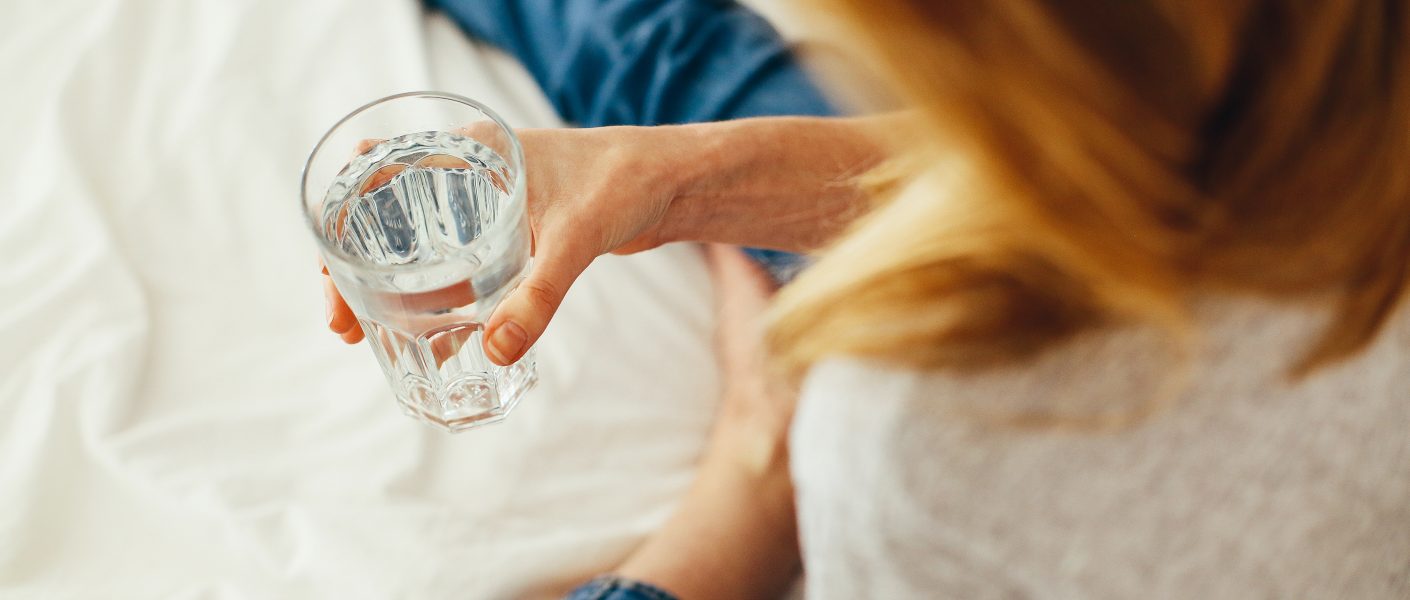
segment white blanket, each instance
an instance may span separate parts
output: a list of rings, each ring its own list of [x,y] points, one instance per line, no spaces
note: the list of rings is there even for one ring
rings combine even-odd
[[[444,434],[400,415],[367,348],[344,346],[325,329],[315,249],[298,211],[298,174],[307,152],[332,121],[364,101],[409,89],[441,89],[481,99],[517,126],[553,126],[557,120],[531,80],[508,58],[467,42],[447,20],[427,15],[415,1],[18,0],[0,17],[0,178],[6,189],[0,200],[0,598],[549,598],[618,561],[665,517],[685,486],[712,416],[717,384],[709,343],[712,326],[708,278],[695,248],[680,246],[628,258],[603,258],[578,282],[540,346],[541,383],[505,423],[459,435]]]

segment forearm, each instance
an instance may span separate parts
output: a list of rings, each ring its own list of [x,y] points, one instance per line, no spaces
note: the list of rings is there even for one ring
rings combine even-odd
[[[895,122],[896,116],[847,118],[765,118],[679,127],[666,134],[689,138],[674,145],[686,149],[674,157],[671,176],[677,193],[662,223],[663,237],[673,241],[707,241],[804,252],[818,249],[865,211],[869,201],[858,184],[858,178],[885,159],[887,152],[880,139],[882,129]]]
[[[624,578],[647,582],[667,590],[683,600],[702,598],[778,598],[786,591],[801,571],[791,485],[787,474],[786,457],[780,452],[770,452],[769,460],[761,464],[754,456],[730,457],[732,446],[747,446],[756,439],[721,442],[701,466],[695,483],[672,518],[624,563],[616,572]]]

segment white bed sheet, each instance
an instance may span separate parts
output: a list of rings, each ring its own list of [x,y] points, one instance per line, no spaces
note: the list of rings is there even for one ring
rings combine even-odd
[[[467,42],[446,19],[426,15],[415,1],[18,0],[0,21],[0,179],[7,189],[0,199],[0,598],[548,598],[618,560],[664,517],[685,486],[711,418],[717,385],[709,343],[712,325],[707,274],[695,248],[680,246],[596,263],[573,290],[540,346],[541,383],[507,422],[454,437],[400,416],[366,347],[346,348],[325,330],[314,247],[297,210],[298,173],[307,152],[330,122],[366,100],[411,89],[442,89],[482,99],[517,126],[553,126],[558,121],[530,79],[508,58]]]

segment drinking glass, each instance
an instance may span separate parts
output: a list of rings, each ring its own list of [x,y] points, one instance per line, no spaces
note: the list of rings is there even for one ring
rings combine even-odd
[[[533,350],[508,368],[492,364],[482,351],[483,324],[508,291],[522,279],[530,265],[530,234],[526,210],[523,152],[515,133],[490,108],[467,98],[442,92],[410,92],[387,97],[362,106],[337,122],[317,144],[304,167],[301,204],[329,274],[355,314],[399,404],[410,415],[453,432],[503,419],[537,381]]]

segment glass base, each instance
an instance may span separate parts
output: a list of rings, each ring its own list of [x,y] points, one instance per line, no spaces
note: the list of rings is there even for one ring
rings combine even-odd
[[[506,418],[524,396],[537,382],[534,354],[532,349],[523,359],[508,367],[503,368],[504,374],[499,379],[499,388],[483,377],[470,376],[448,383],[438,395],[419,381],[410,381],[399,387],[396,397],[405,414],[450,432],[455,433],[498,422]]]
[[[492,364],[481,350],[482,332],[479,324],[462,324],[442,329],[429,335],[411,336],[364,318],[361,323],[398,402],[408,415],[448,431],[457,432],[499,421],[506,417],[537,381],[535,353],[533,349],[517,362],[507,367]]]

